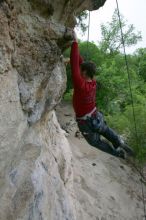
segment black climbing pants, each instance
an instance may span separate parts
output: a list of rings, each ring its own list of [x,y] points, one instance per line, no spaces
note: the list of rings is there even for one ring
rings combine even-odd
[[[104,120],[103,114],[100,112],[98,112],[86,120],[83,120],[77,119],[78,127],[82,134],[89,144],[103,151],[115,156],[118,156],[118,154],[116,150],[120,144],[120,139],[118,135],[110,128],[109,128]],[[101,139],[101,135],[102,136],[112,143],[112,145]]]

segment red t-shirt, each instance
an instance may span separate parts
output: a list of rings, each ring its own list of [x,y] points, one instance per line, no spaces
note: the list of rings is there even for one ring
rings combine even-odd
[[[95,108],[96,104],[96,82],[97,81],[93,80],[90,82],[87,81],[83,78],[82,77],[80,73],[80,66],[83,61],[83,60],[80,56],[77,42],[73,42],[71,49],[71,57],[70,55],[71,63],[72,77],[74,90],[73,99],[73,106],[77,117],[81,117],[88,113],[89,113]]]

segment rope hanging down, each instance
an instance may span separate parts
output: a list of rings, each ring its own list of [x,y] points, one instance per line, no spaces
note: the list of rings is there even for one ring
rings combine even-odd
[[[89,58],[89,46],[90,32],[90,21],[91,21],[90,17],[91,19],[90,12],[89,10],[88,19],[88,28],[87,41],[87,61]]]
[[[133,113],[134,124],[135,132],[137,143],[137,147],[140,149],[138,141],[138,134],[137,130],[136,119],[134,105],[133,96],[132,89],[131,80],[129,68],[126,52],[126,50],[124,38],[122,26],[120,12],[119,7],[118,0],[116,0],[117,9],[118,13],[119,22],[121,33],[121,37],[124,51],[124,55],[126,67],[127,72],[128,76],[128,80],[130,92],[131,100],[132,107]],[[146,220],[146,208],[145,199],[144,190],[144,186],[141,180],[142,194],[143,205],[144,211],[144,216],[145,220]],[[141,170],[142,174],[143,174],[143,170],[141,167],[142,172]]]

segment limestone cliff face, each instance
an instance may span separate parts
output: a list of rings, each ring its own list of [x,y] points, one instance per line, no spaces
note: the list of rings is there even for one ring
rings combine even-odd
[[[106,1],[94,1],[90,0],[82,1],[53,1],[53,2],[45,0],[18,1],[12,0],[14,1],[2,1],[0,8],[1,48],[1,68],[0,70],[1,74],[9,71],[16,70],[18,77],[18,84],[22,108],[30,123],[34,123],[40,119],[43,114],[53,109],[56,104],[58,103],[65,88],[66,81],[65,70],[64,66],[60,59],[61,51],[64,46],[67,42],[64,38],[66,27],[74,28],[75,22],[75,15],[79,14],[83,10],[88,8],[91,9],[96,9]]]
[[[65,67],[60,58],[62,50],[67,42],[64,38],[65,27],[74,27],[75,23],[75,15],[86,9],[92,10],[97,9],[104,4],[105,0],[74,0],[69,1],[63,0],[56,0],[52,1],[46,0],[1,0],[0,3],[0,201],[0,219],[3,220],[65,220],[72,220],[77,219],[74,204],[75,196],[73,186],[72,156],[69,145],[58,123],[53,109],[60,100],[65,89],[66,81]]]

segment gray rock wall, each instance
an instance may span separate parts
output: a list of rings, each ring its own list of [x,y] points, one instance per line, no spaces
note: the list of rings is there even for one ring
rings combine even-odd
[[[4,0],[0,2],[0,202],[0,220],[71,220],[76,219],[76,213],[74,207],[74,203],[75,197],[73,187],[72,154],[68,143],[58,123],[53,109],[58,104],[65,89],[66,81],[65,67],[60,58],[61,52],[67,42],[63,40],[65,27],[74,27],[75,23],[75,16],[85,9],[95,10],[102,5],[105,1],[79,0],[74,1],[56,0],[52,1],[46,0]]]
[[[0,8],[1,40],[1,59],[0,70],[1,74],[13,69],[18,73],[18,84],[22,108],[26,115],[30,123],[34,123],[40,119],[43,114],[53,109],[55,105],[59,102],[61,96],[65,89],[66,81],[65,69],[60,57],[62,53],[62,49],[68,41],[63,39],[66,27],[74,28],[75,22],[75,15],[87,8],[93,9],[100,7],[98,1],[91,2],[93,1],[53,1],[53,4],[49,1],[34,0],[28,1],[26,0],[22,1],[18,0],[6,1],[2,1]],[[95,8],[95,3],[97,3],[98,3]]]

